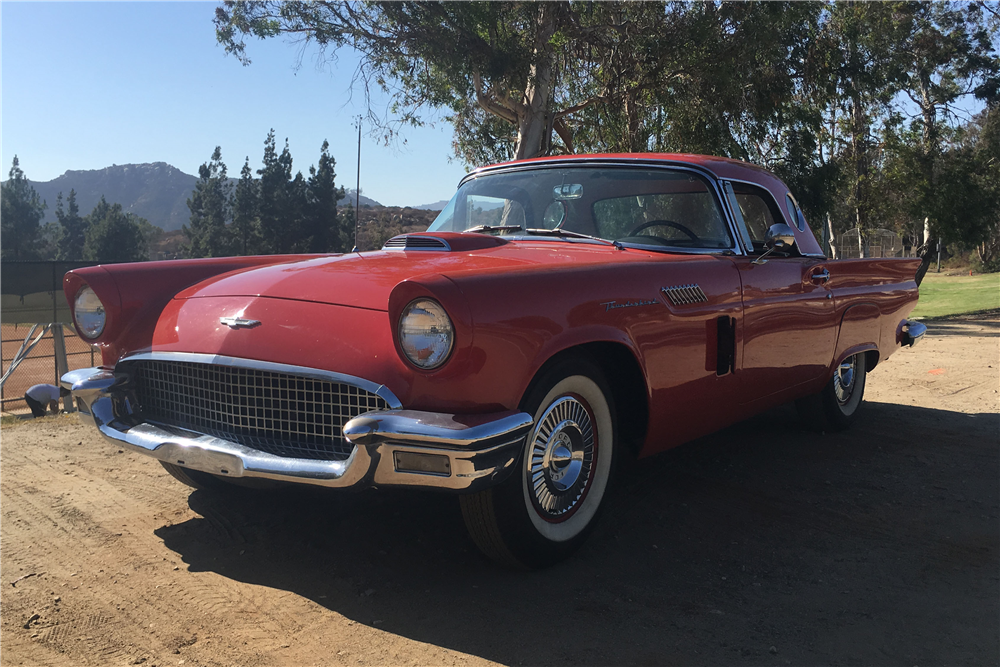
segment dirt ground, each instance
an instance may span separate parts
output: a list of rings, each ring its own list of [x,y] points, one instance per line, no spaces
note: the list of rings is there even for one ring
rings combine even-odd
[[[224,498],[191,491],[166,475],[156,462],[120,451],[71,417],[51,417],[2,430],[1,662],[5,665],[273,665],[692,664],[843,665],[997,664],[1000,649],[1000,319],[931,322],[925,343],[898,353],[870,374],[865,412],[855,429],[835,436],[803,431],[787,406],[642,463],[624,476],[595,532],[576,558],[549,570],[526,573],[501,570],[480,556],[465,534],[454,497],[386,491],[341,495],[294,489],[273,493],[238,492]]]

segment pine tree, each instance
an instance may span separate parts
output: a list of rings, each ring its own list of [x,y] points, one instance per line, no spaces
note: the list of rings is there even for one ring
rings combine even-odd
[[[43,218],[46,205],[39,197],[20,169],[18,158],[15,154],[9,174],[9,180],[0,185],[0,236],[2,236],[2,251],[0,255],[3,259],[18,260],[34,259],[38,256],[40,239],[40,222]]]
[[[252,171],[247,157],[234,192],[231,206],[232,214],[232,232],[234,239],[236,253],[242,255],[256,254],[259,249],[260,242],[258,211],[259,206],[258,195],[258,183],[254,180]]]
[[[266,137],[262,168],[256,172],[260,175],[259,190],[259,223],[262,254],[276,254],[287,252],[290,246],[290,235],[287,193],[291,176],[291,158],[287,145],[279,158],[276,149],[274,130],[272,129]]]
[[[183,231],[189,240],[186,255],[190,257],[217,257],[231,254],[232,246],[231,232],[226,225],[228,214],[231,187],[227,178],[227,169],[221,158],[221,147],[217,146],[214,151],[209,162],[202,164],[199,169],[199,179],[191,198],[186,202],[191,213],[190,226],[184,226]]]
[[[71,189],[66,202],[66,211],[63,207],[62,193],[60,192],[57,199],[56,216],[60,227],[57,242],[57,259],[62,260],[77,260],[82,258],[87,227],[85,218],[79,215],[79,207],[77,203],[75,190]]]
[[[345,196],[344,189],[335,187],[335,160],[329,155],[329,143],[324,139],[318,167],[311,166],[308,184],[308,202],[305,218],[305,233],[308,239],[307,251],[316,253],[323,252],[344,252],[345,239],[337,214],[337,201]]]
[[[87,228],[83,253],[85,260],[106,263],[140,261],[148,258],[147,242],[142,230],[143,223],[148,224],[144,219],[123,211],[120,204],[108,204],[103,196],[87,218]]]

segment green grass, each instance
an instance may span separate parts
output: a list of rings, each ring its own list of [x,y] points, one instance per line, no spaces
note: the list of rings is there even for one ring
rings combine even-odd
[[[965,275],[951,275],[928,272],[919,288],[919,300],[911,317],[922,318],[936,318],[988,310],[1000,309],[1000,273],[987,274],[971,276]]]

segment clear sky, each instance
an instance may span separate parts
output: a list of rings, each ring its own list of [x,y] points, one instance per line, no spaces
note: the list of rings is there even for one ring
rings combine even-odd
[[[216,2],[4,2],[0,3],[2,34],[2,176],[5,180],[15,153],[28,179],[47,182],[68,170],[99,169],[110,165],[164,161],[194,176],[218,144],[231,176],[237,177],[247,155],[253,169],[259,168],[268,129],[274,127],[280,148],[287,137],[295,168],[308,176],[308,167],[317,162],[322,141],[327,138],[337,165],[338,184],[355,187],[358,133],[351,123],[365,108],[361,91],[351,92],[351,80],[357,61],[353,53],[342,53],[336,66],[316,67],[316,51],[306,51],[297,69],[301,48],[281,38],[247,43],[252,65],[244,67],[217,44],[212,21]],[[466,169],[451,157],[451,127],[432,111],[436,126],[404,130],[405,146],[386,147],[366,135],[362,140],[361,193],[387,205],[420,205],[450,198]]]

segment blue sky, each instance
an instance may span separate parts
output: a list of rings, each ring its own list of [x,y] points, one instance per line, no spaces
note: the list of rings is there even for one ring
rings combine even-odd
[[[28,179],[48,181],[68,170],[99,169],[110,165],[164,161],[192,175],[219,144],[231,176],[237,176],[247,155],[254,170],[259,167],[268,130],[274,127],[280,147],[287,136],[295,168],[307,174],[309,166],[316,163],[323,139],[329,140],[339,183],[353,188],[356,179],[357,135],[352,119],[365,110],[361,91],[351,92],[351,80],[357,61],[353,53],[342,53],[336,66],[316,67],[316,51],[305,51],[297,69],[301,48],[281,38],[248,43],[252,64],[246,68],[217,45],[212,19],[217,2],[115,2],[89,3],[7,2],[0,3],[2,34],[2,167],[4,180],[15,153]],[[451,158],[451,127],[432,111],[436,127],[404,130],[405,145],[390,148],[367,136],[362,139],[361,192],[387,205],[419,205],[450,198],[466,168]]]

